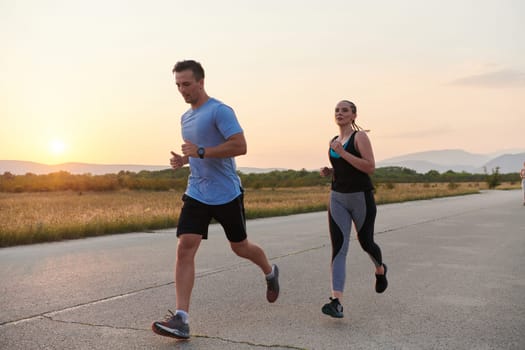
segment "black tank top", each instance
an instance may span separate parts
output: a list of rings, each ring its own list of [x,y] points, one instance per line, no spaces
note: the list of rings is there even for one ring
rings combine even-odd
[[[331,188],[334,191],[342,193],[361,192],[373,190],[373,185],[370,176],[354,167],[340,156],[334,157],[329,150],[329,158],[333,168],[333,172]],[[355,136],[357,132],[354,132],[344,147],[346,151],[357,157],[362,158],[360,152],[355,147]],[[337,136],[331,140],[336,140]]]

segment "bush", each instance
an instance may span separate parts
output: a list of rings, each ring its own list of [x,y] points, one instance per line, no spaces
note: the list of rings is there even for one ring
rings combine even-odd
[[[497,187],[497,186],[501,184],[499,171],[499,167],[497,167],[493,169],[491,175],[486,174],[486,181],[489,188],[489,189],[493,189]]]

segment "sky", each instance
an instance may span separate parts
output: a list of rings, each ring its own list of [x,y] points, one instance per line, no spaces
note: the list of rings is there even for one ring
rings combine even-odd
[[[314,169],[328,165],[327,152],[329,140],[338,133],[333,111],[338,101],[348,99],[357,104],[357,123],[368,130],[376,161],[405,154],[432,150],[459,149],[478,154],[525,152],[525,2],[518,0],[376,0],[366,1],[344,0],[221,0],[186,1],[172,0],[0,0],[0,159],[33,161],[47,164],[72,163],[169,165],[170,151],[181,152],[180,115],[189,108],[177,91],[171,69],[177,61],[191,58],[201,62],[206,72],[205,87],[208,94],[232,106],[243,128],[248,144],[248,153],[236,159],[239,167]]]

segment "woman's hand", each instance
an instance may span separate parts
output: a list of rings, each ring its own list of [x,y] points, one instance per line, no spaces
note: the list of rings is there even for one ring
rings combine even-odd
[[[324,167],[320,169],[320,176],[323,177],[330,176],[332,173],[333,169],[326,167]]]
[[[335,151],[337,154],[341,155],[341,154],[344,150],[344,148],[342,144],[338,141],[334,140],[330,145],[331,149]]]

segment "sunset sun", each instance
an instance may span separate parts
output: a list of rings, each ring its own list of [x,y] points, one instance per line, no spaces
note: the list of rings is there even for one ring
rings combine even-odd
[[[62,140],[58,139],[53,139],[55,140],[51,140],[49,146],[50,153],[55,156],[58,156],[63,155],[66,150],[66,146],[64,142]]]

